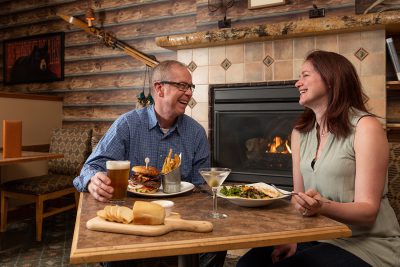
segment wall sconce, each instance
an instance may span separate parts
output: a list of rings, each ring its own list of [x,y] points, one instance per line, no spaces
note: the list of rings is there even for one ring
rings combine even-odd
[[[234,0],[212,0],[208,0],[208,7],[209,11],[214,12],[220,9],[221,9],[224,14],[224,19],[218,21],[218,27],[221,28],[230,28],[231,26],[231,19],[226,19],[227,11],[227,10],[233,6],[234,2]]]
[[[86,11],[86,18],[89,29],[91,27],[93,27],[93,22],[95,19],[94,11],[91,7],[91,0],[89,0],[87,1],[88,5],[88,9]]]

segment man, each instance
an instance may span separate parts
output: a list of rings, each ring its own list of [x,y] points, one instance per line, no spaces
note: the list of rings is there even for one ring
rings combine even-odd
[[[154,99],[154,105],[141,109],[131,111],[124,114],[116,120],[100,141],[94,151],[87,160],[79,176],[74,179],[74,185],[78,191],[88,191],[97,200],[105,202],[112,197],[113,189],[110,185],[110,180],[106,174],[106,160],[130,160],[132,166],[145,164],[146,156],[150,159],[150,165],[161,169],[170,148],[175,153],[182,153],[181,171],[182,180],[198,185],[204,182],[198,171],[201,168],[210,166],[209,149],[207,138],[204,128],[190,117],[184,114],[187,105],[192,96],[195,87],[192,83],[192,77],[186,66],[178,61],[168,60],[161,63],[154,68],[152,76],[152,95]],[[212,253],[202,254],[199,262],[204,266],[222,266],[226,251],[216,254]]]

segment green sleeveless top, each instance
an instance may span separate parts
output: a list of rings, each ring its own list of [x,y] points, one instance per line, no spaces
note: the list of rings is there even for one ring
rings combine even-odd
[[[353,130],[349,136],[345,138],[336,138],[333,134],[329,134],[328,138],[322,152],[316,161],[313,170],[311,163],[315,157],[318,145],[316,136],[317,134],[316,126],[308,133],[301,134],[300,151],[300,167],[304,182],[305,190],[312,188],[316,189],[323,196],[333,201],[346,203],[354,201],[355,181],[355,175],[356,169],[354,145],[355,127],[360,119],[364,116],[368,116],[369,114],[358,111],[351,113],[350,120],[353,126]],[[386,196],[387,192],[387,178],[376,222],[372,227],[365,227],[348,225],[352,231],[352,237],[348,238],[341,238],[333,240],[321,240],[321,242],[331,243],[348,251],[374,266],[400,266],[400,227],[394,212]]]

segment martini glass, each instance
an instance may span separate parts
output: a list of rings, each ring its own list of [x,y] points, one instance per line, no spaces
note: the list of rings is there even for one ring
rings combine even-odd
[[[218,213],[217,210],[217,190],[218,188],[224,181],[230,173],[232,169],[226,168],[213,167],[211,168],[203,168],[199,169],[199,171],[202,176],[207,183],[211,188],[213,193],[213,210],[211,214],[210,213],[210,217],[217,219],[222,219],[227,217],[227,215],[226,214]]]

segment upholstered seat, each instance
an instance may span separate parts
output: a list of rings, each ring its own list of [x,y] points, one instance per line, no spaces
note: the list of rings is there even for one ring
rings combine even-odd
[[[400,223],[400,143],[390,143],[390,155],[389,159],[388,182],[388,197],[391,204],[396,214],[398,220]]]
[[[37,241],[41,241],[42,237],[42,224],[43,218],[77,207],[79,195],[73,186],[72,182],[74,178],[79,172],[91,149],[92,130],[68,129],[57,129],[53,131],[50,144],[50,153],[60,153],[65,156],[61,159],[52,160],[48,162],[48,174],[40,176],[21,179],[8,182],[1,185],[1,232],[5,231],[7,224],[7,211],[8,199],[18,199],[31,201],[35,201],[36,205],[36,237]],[[51,199],[59,198],[70,194],[75,194],[75,203],[48,211],[44,211],[44,201]]]
[[[6,183],[2,187],[3,190],[35,195],[40,195],[62,190],[71,187],[72,182],[74,177],[70,175],[56,174],[49,174],[47,175],[40,176],[24,179],[18,180]]]

